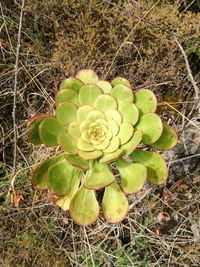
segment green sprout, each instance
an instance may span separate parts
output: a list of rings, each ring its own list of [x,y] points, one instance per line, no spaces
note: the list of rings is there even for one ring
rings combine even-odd
[[[121,77],[117,77],[111,82],[100,80],[95,72],[86,69],[78,72],[75,77],[66,78],[60,85],[56,98],[56,115],[37,115],[30,119],[28,125],[28,133],[30,141],[35,145],[44,144],[49,147],[60,146],[64,151],[44,161],[36,167],[32,175],[32,184],[38,190],[48,190],[54,197],[56,204],[66,211],[69,210],[70,215],[75,222],[81,225],[89,225],[97,220],[100,210],[96,195],[96,190],[102,190],[103,194],[102,201],[102,211],[106,220],[110,223],[118,223],[126,217],[129,205],[126,195],[135,193],[142,189],[146,181],[158,185],[166,181],[168,174],[166,163],[159,153],[154,152],[155,149],[162,150],[170,149],[177,144],[177,134],[171,127],[161,121],[160,117],[155,113],[157,106],[157,100],[153,92],[147,89],[141,89],[133,92],[129,81]],[[120,175],[120,183],[113,173],[113,168],[117,169]],[[151,152],[145,148],[151,148]]]

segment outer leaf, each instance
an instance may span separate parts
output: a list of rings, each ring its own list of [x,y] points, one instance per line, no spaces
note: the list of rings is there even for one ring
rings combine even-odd
[[[157,185],[165,182],[168,176],[168,171],[165,160],[157,153],[153,152],[138,150],[136,150],[130,155],[133,160],[138,163],[140,163],[146,167],[147,169],[147,180],[152,183]]]
[[[104,153],[99,162],[102,163],[110,163],[114,161],[118,158],[123,154],[123,150],[122,149],[118,149],[118,150],[112,153],[106,154],[108,153]]]
[[[77,112],[77,120],[80,122],[82,122],[86,120],[88,115],[91,111],[94,111],[94,107],[93,107],[89,105],[84,105],[80,107],[79,108]]]
[[[150,144],[154,143],[159,139],[161,135],[163,130],[163,126],[162,122],[160,118],[157,114],[153,113],[147,113],[141,116],[139,121],[135,127],[143,132],[142,142],[145,144]]]
[[[70,203],[70,208],[69,206],[70,211],[70,215],[72,218],[77,224],[85,226],[93,223],[97,220],[99,213],[99,207],[98,203],[96,199],[95,193],[93,190],[89,190],[83,187],[77,191],[77,192]]]
[[[113,120],[109,120],[108,122],[110,130],[112,131],[112,135],[115,136],[118,134],[119,130],[119,125]]]
[[[73,166],[77,168],[79,168],[83,170],[89,170],[89,166],[88,161],[84,160],[77,156],[71,155],[65,155],[66,160]]]
[[[57,144],[57,136],[62,133],[65,132],[64,128],[62,127],[56,118],[52,117],[47,117],[40,123],[39,127],[39,131],[40,137],[43,143],[47,146],[56,146]]]
[[[71,138],[69,134],[65,133],[62,133],[58,135],[57,139],[57,143],[65,150],[69,153],[75,155],[78,153],[78,149],[75,140]]]
[[[113,137],[110,142],[109,146],[103,151],[106,153],[112,153],[116,151],[116,149],[117,151],[120,145],[120,141],[119,137]]]
[[[77,92],[79,92],[81,87],[84,85],[83,82],[78,79],[71,77],[70,77],[66,79],[61,82],[60,87],[59,85],[60,90],[71,89],[72,89]]]
[[[105,94],[106,94],[110,93],[112,89],[112,86],[108,81],[100,80],[95,84],[102,89]]]
[[[103,212],[105,217],[108,222],[113,223],[118,223],[122,221],[125,217],[128,211],[128,201],[126,197],[119,187],[115,181],[114,183],[113,183],[109,186],[105,188],[105,190],[102,203]]]
[[[178,139],[177,134],[174,129],[167,125],[168,124],[163,124],[163,130],[162,134],[158,140],[153,144],[151,146],[154,148],[161,150],[167,150],[173,148],[177,143]]]
[[[126,194],[130,194],[135,193],[140,190],[141,190],[146,180],[147,176],[147,172],[146,167],[145,168],[142,164],[136,163],[130,163],[122,159],[120,159],[116,161],[116,165],[120,173],[121,181],[121,186],[123,190]]]
[[[73,122],[71,123],[70,123],[67,130],[69,134],[73,139],[78,140],[76,139],[80,138],[81,135],[79,125],[80,127],[80,123],[78,122]]]
[[[121,103],[127,102],[132,103],[133,101],[133,93],[131,89],[129,89],[131,88],[122,84],[118,84],[120,85],[117,85],[112,89],[111,94],[113,96],[117,99],[118,103],[119,103],[123,102]]]
[[[122,77],[115,77],[117,78],[113,79],[111,83],[113,87],[114,87],[120,84],[121,86],[121,84],[126,86],[131,87],[130,83],[129,82],[129,81]]]
[[[75,170],[74,170],[72,179],[70,181],[69,189],[67,195],[60,197],[56,202],[56,204],[62,208],[65,211],[69,210],[69,206],[72,199],[75,194],[78,190],[80,182],[81,174],[79,171]]]
[[[97,83],[99,79],[96,73],[92,70],[88,69],[83,69],[85,70],[80,70],[76,75],[75,77],[82,81],[85,84],[93,84]]]
[[[34,187],[38,190],[44,190],[48,188],[47,182],[46,179],[46,172],[47,172],[49,167],[61,160],[63,159],[63,156],[61,155],[59,155],[46,160],[39,164],[34,170],[32,174],[31,182]]]
[[[103,93],[101,89],[97,86],[94,84],[87,84],[89,85],[84,85],[81,89],[79,95],[79,101],[81,105],[94,105],[95,102],[98,97],[99,96]]]
[[[118,108],[120,112],[121,113],[123,118],[123,122],[128,122],[132,124],[133,125],[135,125],[137,122],[139,117],[139,113],[138,109],[135,104],[129,103],[125,103],[127,102],[120,104],[119,108]]]
[[[93,151],[96,149],[90,144],[86,142],[81,138],[79,138],[77,142],[77,146],[79,150],[88,152]]]
[[[113,120],[119,125],[121,124],[123,119],[121,113],[117,110],[107,110],[105,113],[107,119],[109,120]]]
[[[77,111],[78,107],[74,104],[71,102],[63,102],[58,105],[56,109],[56,116],[59,122],[64,126],[67,126],[70,125],[68,124],[77,120]]]
[[[133,134],[132,138],[125,144],[121,146],[121,149],[123,149],[125,155],[127,156],[131,154],[137,147],[140,143],[142,139],[142,131],[138,130],[136,130]]]
[[[104,95],[106,94],[102,95],[101,95],[96,99],[95,106],[98,110],[100,110],[104,112],[111,109],[113,110],[117,109],[118,104],[117,103],[116,99],[113,97],[109,95]]]
[[[85,160],[91,160],[99,158],[101,155],[102,157],[102,151],[98,150],[96,150],[91,152],[79,151],[79,153],[78,153],[81,158]]]
[[[90,189],[97,190],[103,188],[109,185],[115,181],[115,178],[108,165],[100,163],[96,160],[97,161],[94,161],[90,171],[88,173],[84,182],[84,187],[88,188],[86,189]]]
[[[105,116],[103,112],[96,110],[92,110],[94,111],[89,112],[87,118],[88,121],[90,121],[94,122],[98,119],[105,119]]]
[[[134,130],[133,126],[130,123],[124,122],[120,125],[120,128],[118,136],[120,140],[121,144],[122,145],[126,143],[130,140],[133,135]]]
[[[30,142],[36,145],[41,144],[42,144],[42,141],[39,134],[39,126],[44,119],[50,116],[46,115],[40,114],[42,115],[38,115],[33,117],[28,121],[27,128],[29,140],[32,141]]]
[[[62,196],[67,194],[70,188],[71,180],[73,177],[73,173],[74,169],[64,158],[63,160],[57,163],[56,163],[49,168],[47,174],[46,173],[48,184],[49,189],[58,196]]]
[[[74,90],[66,89],[65,90],[59,91],[56,96],[56,105],[58,105],[60,103],[64,102],[68,101],[66,102],[71,102],[75,104],[75,105],[79,105],[78,96],[78,95]]]
[[[153,92],[147,89],[141,89],[137,91],[136,90],[135,97],[135,103],[139,110],[141,115],[147,113],[152,113],[156,111],[157,105],[157,99]]]
[[[109,146],[110,142],[111,141],[104,141],[101,143],[97,144],[93,144],[93,148],[94,147],[99,150],[104,150]]]

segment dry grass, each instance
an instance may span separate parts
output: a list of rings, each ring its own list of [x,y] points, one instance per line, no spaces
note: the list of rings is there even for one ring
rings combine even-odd
[[[43,1],[25,1],[17,78],[16,73],[17,34],[19,29],[19,22],[21,1],[0,1],[0,89],[0,136],[2,144],[0,150],[0,267],[25,266],[48,266],[52,267],[81,266],[167,266],[171,267],[188,266],[200,267],[200,222],[199,199],[200,177],[199,178],[200,130],[199,100],[195,98],[195,88],[188,73],[187,63],[176,39],[184,50],[194,81],[199,89],[200,73],[200,57],[198,53],[200,46],[200,9],[198,1],[166,1],[121,1],[87,1],[59,0]],[[130,204],[134,203],[129,215],[120,225],[108,225],[101,216],[96,225],[90,227],[82,228],[74,224],[67,214],[52,205],[51,199],[42,194],[36,193],[31,187],[29,180],[31,167],[55,151],[42,147],[33,147],[28,142],[26,134],[26,122],[29,117],[40,112],[54,112],[54,97],[59,81],[65,76],[73,75],[77,70],[89,67],[95,69],[101,77],[111,78],[119,74],[129,79],[134,89],[142,87],[147,87],[154,91],[161,101],[158,112],[177,129],[179,136],[178,146],[172,151],[164,154],[170,169],[170,176],[167,184],[153,188],[147,185],[141,193],[130,198]],[[16,85],[16,113],[17,145],[14,153],[14,137],[12,113],[13,109],[13,90]],[[167,212],[170,221],[160,221],[159,212]],[[17,172],[13,174],[13,160],[16,154]]]

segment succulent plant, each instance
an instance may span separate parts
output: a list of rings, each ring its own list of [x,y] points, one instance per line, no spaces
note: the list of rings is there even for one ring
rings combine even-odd
[[[60,84],[56,99],[56,116],[40,114],[30,119],[28,123],[28,133],[30,141],[35,145],[44,144],[49,147],[61,146],[61,153],[44,161],[37,166],[32,175],[32,184],[38,190],[48,190],[54,197],[56,204],[69,213],[75,222],[81,225],[89,225],[97,220],[100,210],[96,195],[96,190],[100,190],[99,199],[102,195],[102,211],[107,221],[111,223],[118,223],[124,219],[128,210],[128,201],[126,195],[135,193],[141,189],[146,181],[158,185],[166,181],[168,174],[166,163],[159,153],[155,153],[154,149],[163,150],[170,149],[177,144],[177,134],[171,127],[161,121],[160,117],[155,113],[157,106],[157,99],[153,92],[147,89],[141,89],[133,92],[129,81],[121,77],[117,77],[111,82],[100,80],[95,72],[91,70],[81,70],[73,77],[67,78]],[[118,170],[120,177],[119,182],[113,173],[113,168]]]

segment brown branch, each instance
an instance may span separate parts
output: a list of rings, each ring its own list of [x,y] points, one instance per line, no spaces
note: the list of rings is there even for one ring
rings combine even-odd
[[[17,43],[16,53],[15,70],[14,88],[13,106],[13,110],[12,114],[13,120],[14,140],[14,144],[13,159],[13,171],[15,174],[16,168],[16,164],[17,146],[17,134],[16,117],[16,104],[17,92],[18,74],[19,56],[20,45],[21,37],[22,26],[23,10],[25,2],[25,0],[22,0],[21,10],[20,14],[19,25]]]
[[[196,81],[195,81],[193,76],[192,73],[188,60],[188,58],[182,46],[178,40],[177,37],[174,37],[175,40],[178,45],[183,56],[186,64],[186,67],[188,74],[189,77],[195,91],[195,99],[199,99],[199,87],[198,89],[197,85]]]
[[[136,205],[141,202],[142,199],[146,197],[146,195],[147,195],[153,190],[151,188],[149,189],[145,192],[144,193],[141,197],[134,202],[129,205],[129,210],[128,208],[129,211],[135,207],[135,205]]]

